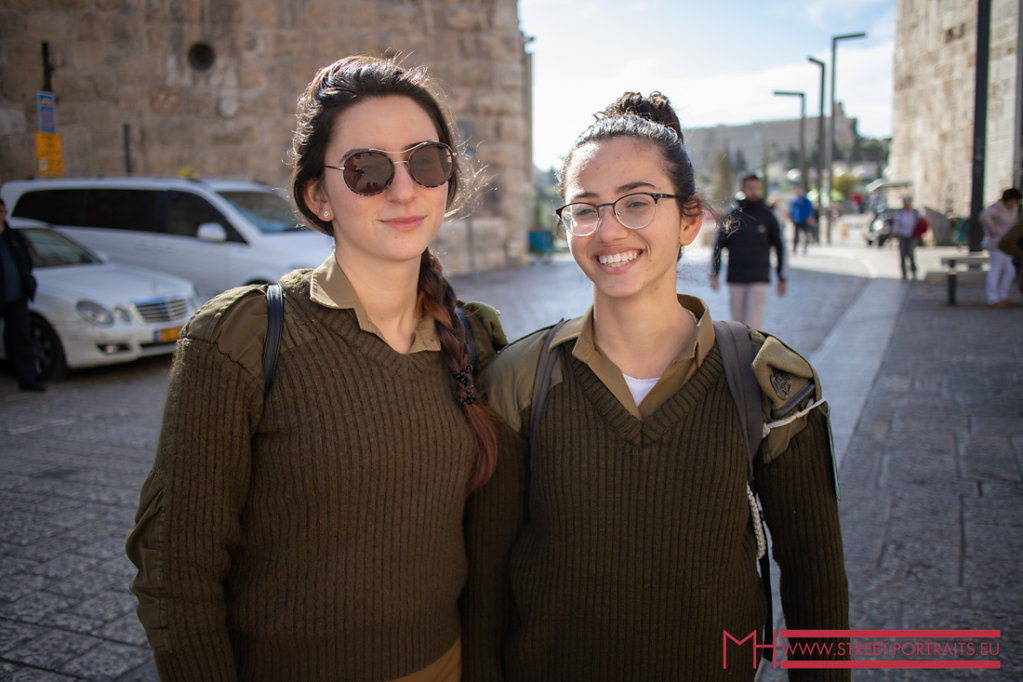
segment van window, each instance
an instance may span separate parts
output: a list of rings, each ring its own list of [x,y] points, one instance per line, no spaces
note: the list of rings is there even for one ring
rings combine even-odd
[[[12,209],[11,216],[29,218],[56,225],[78,225],[82,223],[87,197],[87,189],[47,189],[36,191],[30,191],[23,194]]]
[[[166,233],[173,235],[196,237],[199,225],[206,223],[219,223],[227,233],[227,241],[244,243],[244,240],[219,210],[212,205],[205,199],[189,192],[170,191],[166,193],[167,204],[166,209]]]
[[[264,233],[278,233],[304,228],[298,224],[288,201],[276,193],[268,191],[220,191],[219,194],[241,212]]]
[[[115,189],[88,189],[87,194],[87,201],[84,212],[79,222],[73,224],[83,227],[92,227],[142,232],[160,232],[161,228],[157,215],[157,193],[151,190]]]

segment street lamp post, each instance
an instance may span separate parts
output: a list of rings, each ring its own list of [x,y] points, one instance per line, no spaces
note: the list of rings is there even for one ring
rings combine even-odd
[[[822,191],[823,161],[825,153],[824,121],[825,101],[825,74],[826,66],[824,62],[809,55],[808,60],[820,67],[820,93],[818,123],[816,167],[817,175],[817,209],[818,221],[815,233],[819,233],[819,221],[823,214]]]
[[[808,177],[805,138],[805,122],[806,116],[805,97],[805,93],[800,91],[779,91],[775,90],[773,94],[777,96],[796,96],[800,98],[799,151],[800,184],[805,192],[808,185]]]
[[[832,212],[830,208],[830,202],[834,179],[833,172],[833,162],[835,143],[835,100],[837,73],[837,43],[841,40],[867,37],[865,31],[855,33],[832,36],[831,59],[831,65],[832,69],[830,95],[830,128],[827,151],[828,182],[827,189],[829,204],[827,219],[827,240],[830,245],[832,241]]]

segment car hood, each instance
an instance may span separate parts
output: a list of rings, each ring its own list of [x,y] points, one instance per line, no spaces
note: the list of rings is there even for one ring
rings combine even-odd
[[[33,271],[38,282],[40,291],[52,296],[59,296],[72,300],[89,299],[102,304],[114,305],[121,302],[171,295],[180,296],[192,296],[193,286],[189,281],[175,276],[135,267],[110,263],[102,264],[75,265],[40,268]]]

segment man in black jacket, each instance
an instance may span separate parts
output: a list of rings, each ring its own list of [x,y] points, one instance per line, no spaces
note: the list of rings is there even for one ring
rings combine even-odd
[[[32,273],[32,261],[25,238],[10,227],[6,220],[7,214],[6,204],[0,199],[0,317],[3,321],[5,353],[21,389],[25,391],[42,391],[46,389],[37,381],[35,354],[29,323],[28,302],[35,297],[36,281]]]
[[[761,179],[755,175],[748,175],[742,181],[743,197],[720,225],[715,240],[711,270],[711,287],[716,291],[719,287],[719,273],[721,265],[721,250],[728,249],[727,281],[729,286],[731,314],[733,319],[758,329],[762,328],[767,289],[770,278],[770,252],[772,248],[776,250],[778,282],[777,289],[779,297],[786,293],[787,267],[780,226],[773,212],[763,200]]]

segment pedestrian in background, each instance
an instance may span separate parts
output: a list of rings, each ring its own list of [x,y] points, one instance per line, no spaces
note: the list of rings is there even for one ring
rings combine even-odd
[[[40,392],[46,390],[37,379],[35,349],[31,332],[28,305],[35,295],[37,284],[32,272],[33,264],[27,240],[7,223],[7,205],[0,199],[0,318],[3,322],[5,354],[21,390]]]
[[[911,196],[904,196],[902,200],[902,208],[897,211],[893,217],[892,226],[892,234],[896,237],[898,242],[900,262],[903,280],[907,280],[910,274],[914,280],[917,276],[917,266],[915,258],[915,249],[917,241],[917,227],[922,218],[919,212],[913,208]]]
[[[782,297],[786,292],[787,268],[784,245],[779,224],[774,214],[764,201],[761,179],[755,175],[747,175],[741,182],[742,195],[737,205],[725,218],[716,232],[711,265],[711,288],[716,291],[720,285],[721,251],[728,250],[727,279],[729,288],[731,318],[757,329],[762,328],[771,268],[770,255],[772,249],[776,252],[777,272],[777,294]]]
[[[564,205],[556,211],[577,265],[593,284],[593,305],[585,315],[528,335],[503,350],[487,373],[492,405],[520,435],[520,449],[502,452],[494,479],[472,496],[466,521],[472,553],[466,597],[466,680],[484,682],[543,680],[618,682],[626,680],[752,680],[755,672],[744,652],[741,662],[722,667],[723,630],[744,637],[764,626],[767,604],[757,567],[759,514],[750,514],[749,457],[706,302],[677,292],[677,262],[701,230],[703,207],[682,137],[673,130],[677,117],[666,98],[656,92],[640,107],[635,93],[626,93],[577,139],[559,176]],[[766,439],[752,463],[782,575],[782,599],[788,628],[848,628],[848,597],[826,411],[808,397],[813,368],[774,338],[746,329],[739,340],[755,347],[765,381],[750,378],[769,404],[796,403],[801,413]],[[535,385],[540,359],[550,348],[550,382],[545,391]],[[815,670],[807,679],[849,680],[848,670]],[[791,372],[768,380],[776,363]]]
[[[804,189],[800,186],[796,186],[795,195],[791,203],[789,215],[794,227],[793,254],[798,250],[800,235],[803,234],[803,253],[806,254],[813,227],[816,223],[814,207],[806,195]]]
[[[467,572],[462,515],[467,495],[491,477],[497,452],[497,417],[482,404],[475,379],[505,340],[493,308],[467,304],[463,322],[454,293],[428,246],[473,179],[457,156],[452,126],[423,69],[406,69],[389,60],[350,56],[321,69],[299,100],[292,158],[292,198],[305,223],[334,237],[335,251],[315,270],[298,270],[283,276],[284,326],[273,383],[265,392],[261,355],[267,328],[267,299],[261,286],[235,288],[209,301],[184,328],[171,374],[163,425],[153,469],[144,486],[127,550],[139,572],[131,584],[162,680],[457,681],[461,679],[459,600]]]
[[[1019,288],[1021,295],[1023,295],[1023,219],[1019,219],[1011,229],[1002,236],[998,243],[998,248],[1011,257],[1015,271],[1016,282]]]
[[[1022,194],[1018,188],[1013,187],[1004,190],[1000,199],[980,213],[979,218],[985,233],[983,245],[989,254],[989,266],[986,285],[986,296],[989,307],[995,308],[1010,307],[1016,304],[1009,299],[1009,291],[1016,273],[1011,256],[999,248],[999,241],[1019,221],[1019,208]]]

